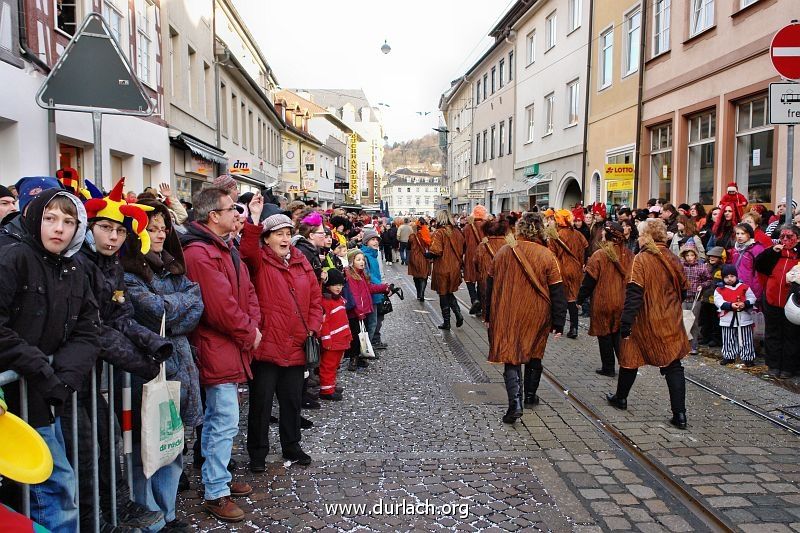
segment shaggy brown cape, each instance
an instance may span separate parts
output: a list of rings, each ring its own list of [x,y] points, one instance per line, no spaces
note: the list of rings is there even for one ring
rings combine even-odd
[[[558,260],[564,284],[565,297],[568,302],[576,301],[583,275],[583,266],[585,253],[588,243],[583,235],[578,231],[570,227],[560,227],[556,230],[552,225],[545,230],[548,237],[548,246]]]
[[[596,280],[596,285],[591,298],[591,314],[589,336],[603,336],[618,332],[624,303],[626,285],[629,279],[634,256],[632,252],[623,245],[603,242],[600,248],[590,258],[585,268],[586,273]]]
[[[551,327],[551,309],[547,301],[534,287],[528,279],[520,263],[515,256],[511,245],[505,245],[497,253],[490,267],[490,274],[493,278],[493,288],[491,302],[491,322],[489,326],[489,362],[516,364],[526,363],[532,359],[542,359]],[[516,251],[522,259],[527,261],[540,285],[547,290],[548,286],[563,282],[556,257],[544,246],[528,241],[517,241]]]
[[[482,302],[486,302],[486,284],[492,261],[497,252],[506,244],[514,240],[509,241],[506,237],[490,236],[492,237],[484,237],[481,243],[476,249],[474,265],[477,273],[479,294]]]
[[[478,274],[475,265],[475,257],[477,249],[484,238],[483,226],[487,223],[483,220],[478,220],[474,222],[467,224],[463,231],[465,240],[465,256],[463,276],[465,282],[474,282],[479,281]]]
[[[455,293],[461,284],[462,278],[461,273],[463,265],[464,237],[461,232],[450,225],[446,225],[437,229],[432,236],[432,241],[429,251],[438,257],[433,262],[433,270],[431,278],[431,288],[440,295]]]
[[[684,291],[688,285],[679,259],[667,249],[663,243],[655,243],[651,241],[643,246],[641,251],[634,258],[629,282],[639,286],[644,290],[643,303],[635,319],[630,338],[622,340],[619,365],[626,368],[637,368],[644,365],[663,367],[686,356],[690,349],[688,338],[682,322],[682,295],[675,289],[676,284]]]
[[[410,237],[408,241],[409,250],[408,265],[408,275],[417,278],[429,278],[432,268],[431,261],[424,257],[425,249],[424,244],[418,233],[414,232]]]

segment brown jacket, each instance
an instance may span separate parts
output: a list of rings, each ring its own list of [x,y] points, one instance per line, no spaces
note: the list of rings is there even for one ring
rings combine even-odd
[[[431,286],[434,291],[441,295],[455,293],[458,289],[462,280],[463,255],[464,251],[464,236],[460,231],[452,226],[448,225],[438,228],[434,233],[429,251],[437,257],[433,261],[433,270],[431,280]]]
[[[564,290],[568,302],[574,302],[577,297],[583,275],[583,267],[585,252],[588,244],[584,236],[578,231],[570,227],[558,227],[558,239],[551,237],[548,241],[548,246],[558,260],[564,284]]]
[[[626,291],[626,299],[622,317],[623,325],[634,318],[630,339],[622,339],[619,365],[626,368],[637,368],[644,365],[663,367],[686,356],[690,349],[688,338],[682,322],[682,291],[687,289],[688,285],[679,259],[662,244],[651,244],[643,248],[634,258],[629,284],[633,284],[641,288],[641,299],[635,298],[630,288]],[[660,257],[659,253],[670,267],[670,272]]]
[[[463,276],[465,282],[475,282],[479,281],[478,277],[478,273],[475,267],[475,255],[478,247],[481,243],[484,237],[483,227],[487,222],[483,220],[476,220],[475,222],[467,224],[463,231],[466,246],[465,251],[464,271]]]
[[[537,243],[519,240],[515,245],[516,252],[530,265],[532,273],[542,290],[547,294],[547,299],[532,285],[514,254],[514,248],[510,245],[503,246],[497,253],[490,269],[493,280],[489,330],[490,347],[488,360],[495,363],[522,364],[534,359],[542,359],[549,334],[553,326],[551,322],[551,305],[549,291],[551,285],[561,284],[562,280],[556,258],[546,247]],[[565,311],[566,303],[561,301],[561,306]]]
[[[482,302],[486,302],[486,283],[494,256],[509,241],[504,237],[490,236],[492,237],[485,237],[481,243],[477,248],[475,255],[474,266],[477,273],[479,294]],[[486,310],[484,305],[482,311]]]
[[[589,335],[594,336],[605,336],[619,331],[621,318],[625,297],[625,289],[630,276],[634,255],[626,246],[603,243],[600,248],[590,258],[586,265],[585,274],[595,280],[596,284],[591,297],[591,315]]]
[[[428,278],[431,273],[431,262],[423,256],[426,250],[423,242],[415,231],[408,239],[409,252],[408,267],[408,274],[414,278]]]

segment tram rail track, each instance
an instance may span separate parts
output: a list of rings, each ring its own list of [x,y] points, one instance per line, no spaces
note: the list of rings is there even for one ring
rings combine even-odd
[[[621,453],[645,472],[663,489],[683,505],[708,531],[729,532],[738,530],[719,510],[708,505],[687,485],[672,475],[669,470],[638,447],[634,441],[604,417],[594,405],[573,392],[570,386],[564,383],[545,367],[543,376],[547,385],[557,392],[577,411],[591,423],[596,430],[619,449]],[[779,419],[697,379],[687,376],[685,380],[703,391],[746,411],[751,414],[799,437],[800,427]],[[441,318],[433,302],[426,301],[426,306],[434,321]],[[398,276],[406,287],[413,290],[405,276]],[[462,307],[468,309],[469,304],[457,296],[457,300]]]

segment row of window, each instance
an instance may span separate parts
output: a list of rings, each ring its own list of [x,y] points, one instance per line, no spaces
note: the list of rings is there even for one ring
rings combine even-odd
[[[220,102],[221,134],[236,144],[240,144],[243,150],[249,150],[251,154],[256,155],[260,158],[273,164],[278,164],[280,157],[280,149],[281,141],[280,134],[269,122],[253,109],[246,100],[238,95],[231,89],[229,98],[227,86],[223,81],[220,85]]]
[[[652,0],[653,4],[652,56],[660,55],[670,49],[670,32],[671,0]],[[693,37],[714,26],[715,22],[715,0],[689,0],[688,5],[689,13],[689,37]],[[742,9],[761,0],[728,0],[734,5],[733,9]]]
[[[558,33],[557,18],[557,12],[554,11],[545,18],[545,53],[555,47],[557,40]],[[581,26],[583,1],[581,0],[569,0],[568,7],[568,21],[567,34],[571,33]],[[534,29],[526,35],[526,66],[535,63],[536,59],[537,43],[536,39],[537,31]]]
[[[735,174],[732,179],[739,185],[739,190],[748,197],[750,203],[772,203],[773,151],[774,129],[768,122],[767,97],[764,95],[738,104],[736,109],[735,142]],[[712,109],[687,117],[688,136],[687,151],[687,202],[699,202],[707,205],[714,203],[714,189],[717,119],[716,109]],[[650,170],[651,196],[663,198],[669,201],[671,197],[673,164],[673,123],[666,123],[650,128]]]
[[[641,8],[638,7],[625,15],[622,28],[623,34],[623,48],[621,77],[623,78],[638,71],[640,58],[641,24]],[[614,44],[614,25],[601,32],[598,47],[599,58],[598,81],[598,89],[605,89],[613,84]]]
[[[567,110],[566,123],[566,127],[577,126],[579,119],[580,93],[580,81],[576,79],[568,83],[566,87]],[[542,137],[552,134],[554,130],[554,124],[556,101],[555,93],[552,92],[544,97],[544,116],[543,121]],[[530,104],[526,109],[526,116],[527,136],[526,143],[532,142],[536,134],[536,108],[535,104]]]
[[[405,205],[429,205],[433,203],[435,197],[429,196],[417,196],[413,197],[409,196],[407,197],[399,196],[397,197],[391,197],[389,200],[395,207]]]
[[[152,0],[134,0],[134,25],[136,48],[136,59],[132,62],[140,79],[151,86],[155,86],[155,55],[156,30],[155,23],[156,19],[155,6]],[[126,21],[129,9],[127,0],[103,0],[101,8],[102,15],[108,23],[112,34],[120,45],[121,52],[127,56],[128,25]],[[71,36],[77,31],[77,25],[81,19],[77,1],[70,2],[61,0],[54,0],[54,5],[57,16],[56,24],[58,29]]]
[[[419,187],[419,192],[436,192],[438,189],[438,187]],[[399,193],[403,193],[403,187],[396,187],[397,191],[395,192]],[[412,188],[410,187],[406,187],[406,192],[410,193],[412,192]]]
[[[506,75],[506,61],[505,57],[499,60],[497,65],[491,67],[490,71],[484,73],[482,78],[479,78],[475,85],[475,104],[476,106],[488,97],[504,86],[506,82],[512,81],[514,73],[514,51],[508,52],[508,61],[507,78]]]
[[[476,134],[475,147],[475,164],[495,159],[495,157],[501,157],[512,154],[513,141],[512,137],[513,127],[513,117],[508,117],[508,128],[506,131],[506,121],[502,121],[497,125],[492,125],[490,128]]]

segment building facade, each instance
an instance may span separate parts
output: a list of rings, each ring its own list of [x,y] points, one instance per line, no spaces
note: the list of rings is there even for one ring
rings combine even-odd
[[[696,202],[711,205],[718,201],[728,182],[734,181],[752,204],[762,204],[771,209],[784,196],[787,160],[786,126],[772,126],[769,122],[767,95],[769,82],[781,81],[770,62],[769,51],[771,40],[776,31],[789,22],[789,8],[797,6],[790,0],[745,0],[689,2],[654,0],[648,4],[643,90],[638,202],[643,203],[650,197],[662,198],[673,203]],[[796,158],[794,173],[800,172],[800,162]]]
[[[515,47],[506,29],[501,26],[491,31],[496,43],[467,73],[474,107],[472,125],[472,168],[465,212],[478,204],[486,205],[491,212],[505,212],[527,208],[527,187],[523,181],[514,179],[514,161],[515,95]],[[459,204],[463,204],[460,195]]]
[[[515,31],[516,57],[515,65],[516,95],[514,135],[515,159],[515,179],[527,182],[529,205],[564,207],[570,207],[582,200],[584,175],[586,65],[589,51],[589,8],[587,0],[541,0],[532,3],[525,12],[511,27]]]
[[[69,166],[77,169],[81,177],[90,179],[107,188],[124,174],[127,189],[139,190],[169,179],[169,145],[164,112],[164,91],[161,83],[162,53],[160,42],[161,1],[157,0],[137,0],[133,2],[118,0],[77,0],[66,7],[54,1],[20,2],[4,0],[0,5],[4,22],[0,26],[0,74],[0,152],[0,182],[10,185],[23,176],[53,175],[58,168]],[[122,53],[143,85],[156,110],[153,116],[145,118],[104,115],[101,143],[102,180],[96,178],[92,119],[91,114],[59,111],[51,113],[35,105],[35,96],[46,75],[55,65],[87,14],[100,11],[105,17]]]
[[[390,216],[396,217],[405,215],[412,216],[434,215],[436,201],[440,193],[441,183],[441,177],[425,173],[415,172],[402,167],[389,176],[382,190],[382,197],[387,206]]]
[[[441,96],[439,107],[443,114],[446,137],[446,143],[444,147],[444,166],[442,178],[441,200],[437,205],[446,205],[453,212],[468,208],[466,201],[460,204],[460,199],[467,199],[471,179],[473,162],[472,152],[473,148],[472,138],[473,134],[472,124],[474,109],[470,85],[466,76],[452,82],[450,89]]]
[[[287,192],[281,186],[281,134],[284,129],[284,122],[274,105],[274,96],[277,86],[277,80],[266,59],[230,0],[216,0],[214,19],[219,111],[218,146],[224,152],[228,162],[225,172],[238,180],[240,192],[255,191],[269,186],[279,193]]]
[[[638,125],[638,93],[641,70],[643,24],[641,3],[628,0],[607,0],[602,2],[593,2],[592,31],[593,49],[588,87],[589,109],[587,124],[587,179],[584,198],[586,205],[595,202],[623,205],[631,207],[636,205],[633,197]]]

